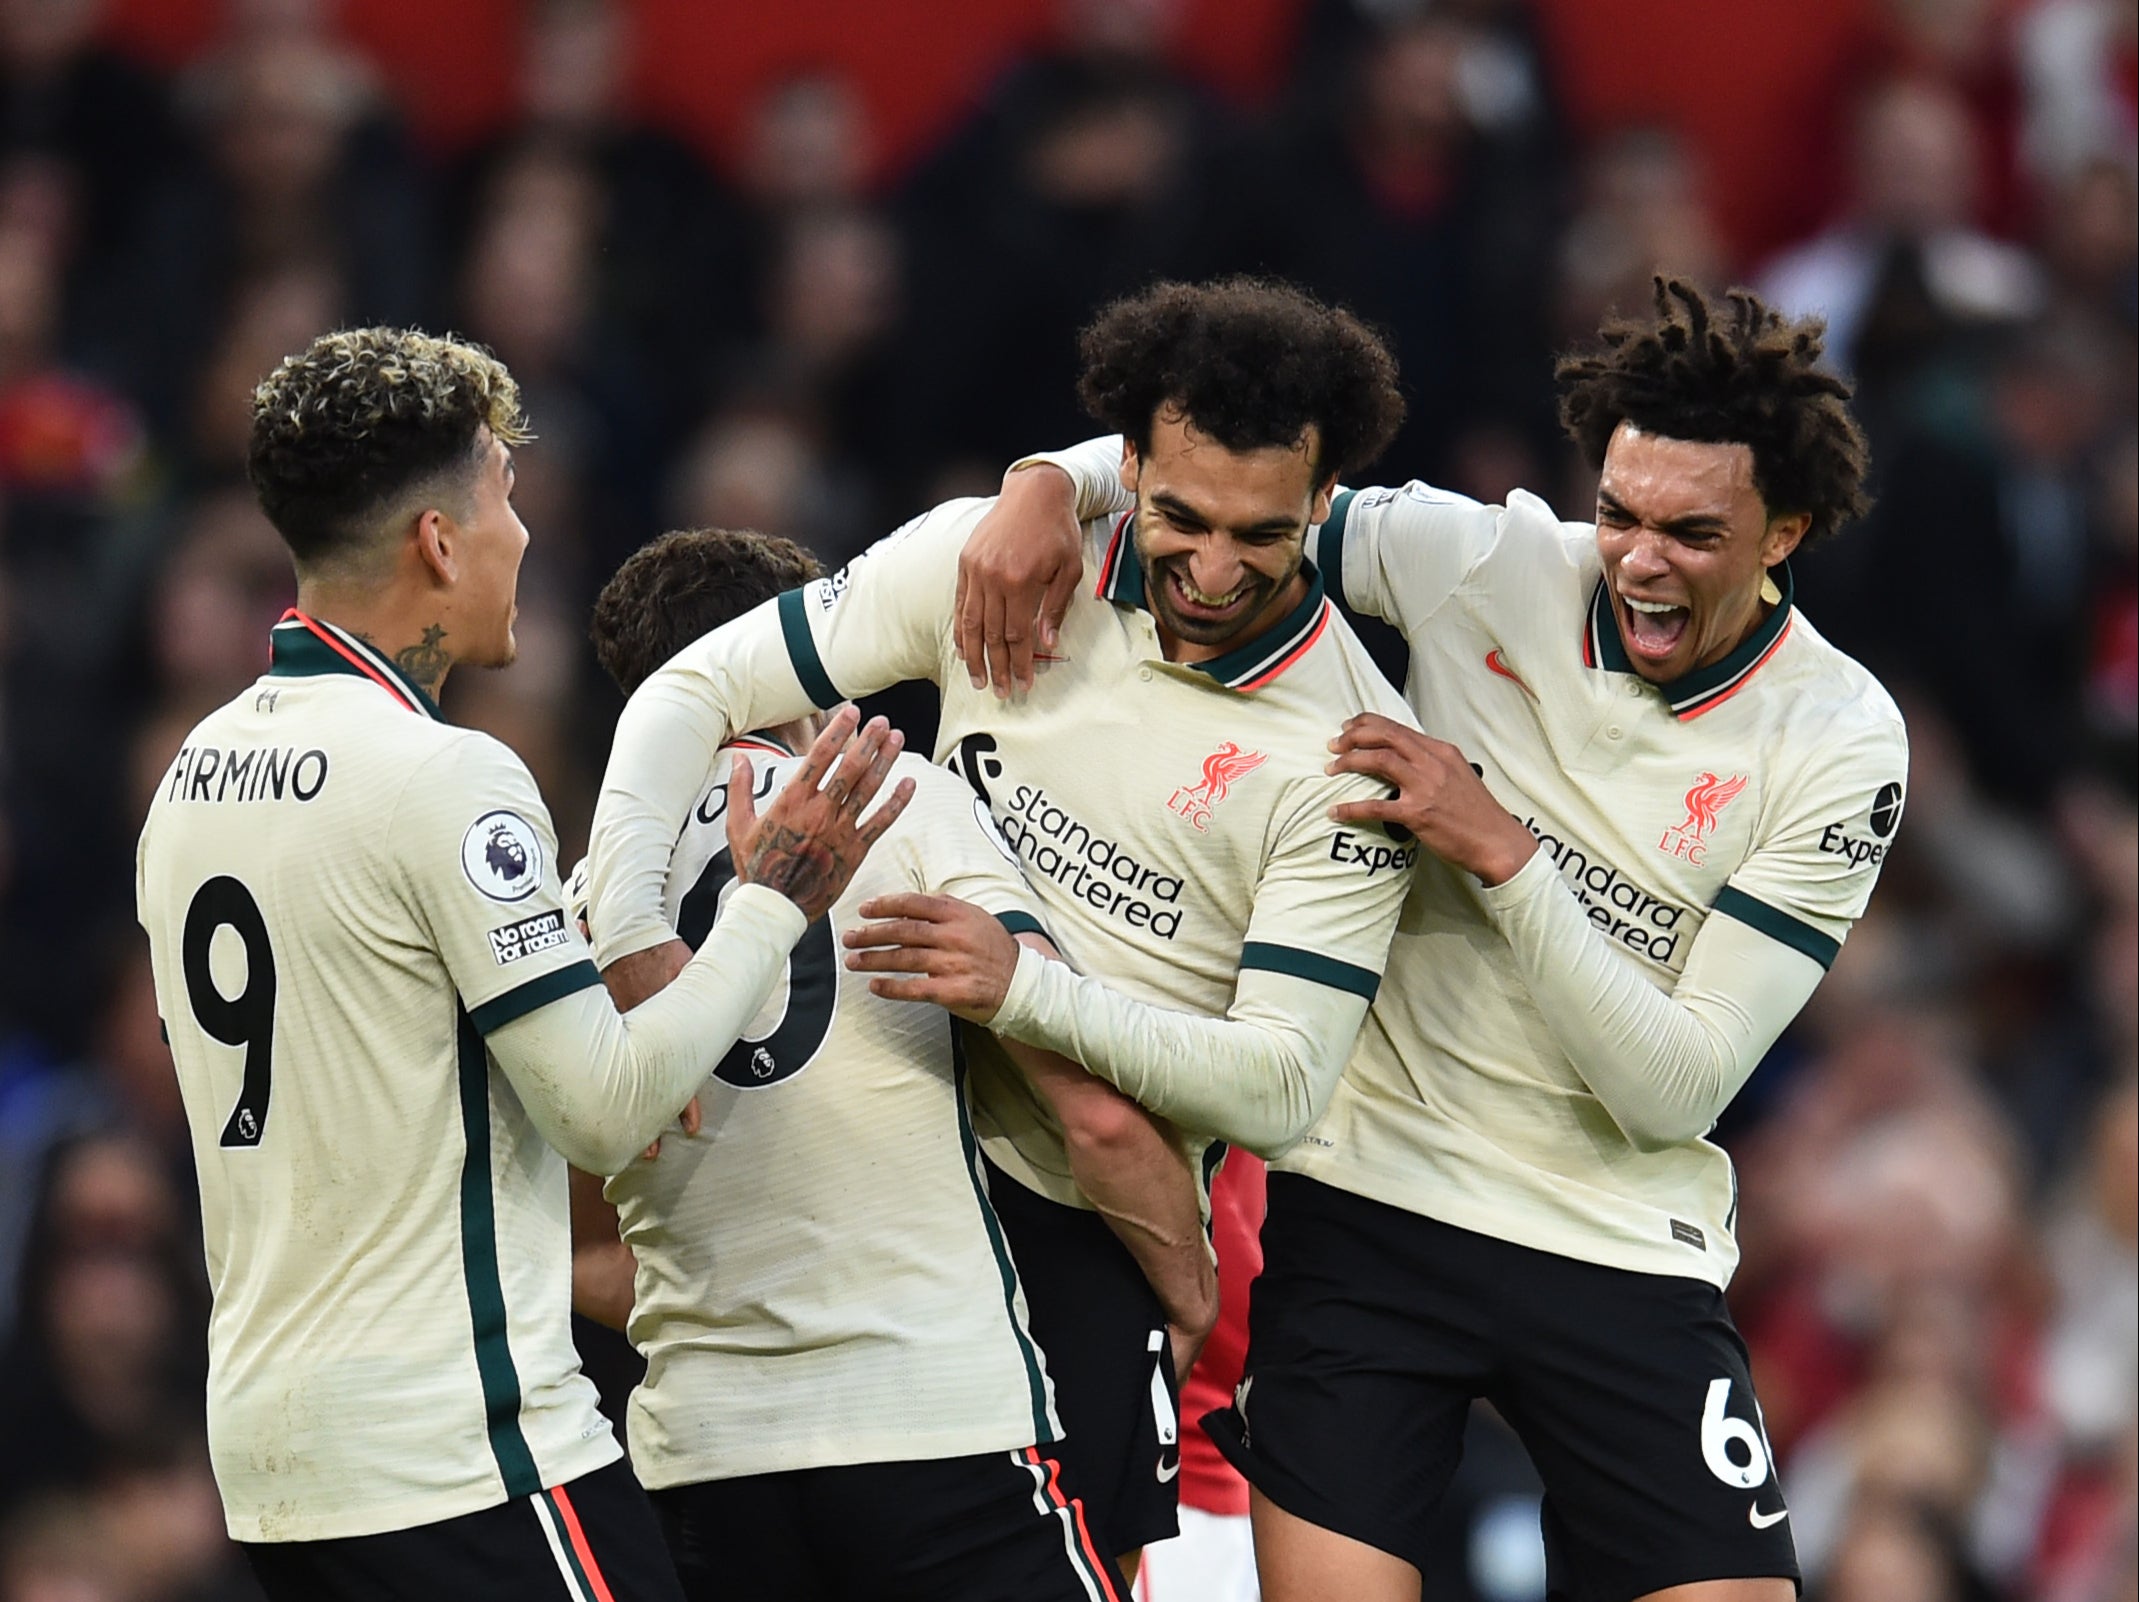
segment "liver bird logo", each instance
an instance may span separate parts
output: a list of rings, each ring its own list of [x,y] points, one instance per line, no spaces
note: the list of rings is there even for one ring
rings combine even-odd
[[[1168,800],[1168,809],[1187,819],[1199,832],[1207,831],[1212,809],[1227,798],[1233,784],[1261,766],[1267,759],[1264,753],[1242,750],[1235,742],[1227,741],[1203,761],[1199,784],[1178,788]]]
[[[1705,838],[1715,828],[1720,810],[1745,789],[1748,782],[1747,776],[1734,776],[1728,780],[1720,779],[1713,773],[1704,771],[1683,798],[1688,814],[1680,828]]]
[[[1748,776],[1736,775],[1724,780],[1712,772],[1703,771],[1682,799],[1687,815],[1682,822],[1666,829],[1658,842],[1658,849],[1668,856],[1681,859],[1698,868],[1705,860],[1705,840],[1717,825],[1720,812],[1745,789],[1749,781]]]

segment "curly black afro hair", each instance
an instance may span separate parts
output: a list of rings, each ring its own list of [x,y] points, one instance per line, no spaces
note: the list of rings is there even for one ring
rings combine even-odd
[[[1622,420],[1655,435],[1690,441],[1746,444],[1752,453],[1754,483],[1771,515],[1809,514],[1811,522],[1799,548],[1810,548],[1869,510],[1867,443],[1847,404],[1851,384],[1820,366],[1826,326],[1821,318],[1787,319],[1746,290],[1733,288],[1718,307],[1685,280],[1656,278],[1654,320],[1613,320],[1600,331],[1602,349],[1564,356],[1556,365],[1562,425],[1593,466],[1601,465],[1610,439]]]
[[[1315,480],[1357,472],[1377,458],[1393,436],[1405,413],[1394,360],[1381,337],[1347,311],[1323,304],[1295,287],[1273,280],[1236,276],[1205,283],[1162,282],[1105,306],[1081,334],[1080,398],[1092,416],[1146,453],[1161,408],[1176,408],[1201,432],[1231,451],[1296,446],[1312,426],[1320,433]]]

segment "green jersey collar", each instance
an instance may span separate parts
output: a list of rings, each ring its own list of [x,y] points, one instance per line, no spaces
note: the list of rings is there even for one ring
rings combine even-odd
[[[1687,720],[1713,709],[1737,693],[1757,670],[1774,654],[1790,631],[1794,615],[1794,579],[1787,561],[1770,570],[1780,587],[1780,600],[1758,626],[1722,660],[1656,687],[1678,719]],[[1600,576],[1593,594],[1582,645],[1584,665],[1611,672],[1632,674],[1636,671],[1625,651],[1613,610],[1610,588]]]
[[[367,679],[384,689],[408,709],[437,722],[444,720],[434,701],[415,681],[367,642],[338,626],[310,617],[293,607],[287,611],[271,633],[269,675],[280,677],[303,677],[339,674]]]
[[[1308,652],[1324,632],[1332,611],[1321,576],[1310,561],[1301,565],[1309,582],[1306,595],[1285,617],[1246,644],[1211,659],[1181,666],[1189,667],[1236,691],[1251,692],[1266,687]],[[1142,569],[1134,548],[1132,511],[1118,519],[1101,567],[1094,595],[1114,603],[1149,610]]]

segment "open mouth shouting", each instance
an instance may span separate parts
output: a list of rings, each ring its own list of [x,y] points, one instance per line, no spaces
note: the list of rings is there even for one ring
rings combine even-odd
[[[1690,607],[1680,604],[1622,595],[1618,598],[1622,638],[1630,657],[1658,666],[1668,661],[1677,653],[1687,634],[1691,619]]]

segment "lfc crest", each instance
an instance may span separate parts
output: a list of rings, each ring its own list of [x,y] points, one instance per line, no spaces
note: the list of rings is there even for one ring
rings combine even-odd
[[[1684,797],[1686,816],[1682,823],[1666,828],[1656,847],[1668,856],[1681,859],[1698,868],[1705,862],[1705,840],[1716,826],[1720,811],[1745,789],[1749,781],[1747,776],[1739,775],[1724,780],[1711,772],[1702,772]]]
[[[1198,832],[1207,832],[1212,810],[1227,797],[1232,785],[1266,762],[1265,753],[1243,752],[1235,742],[1227,741],[1203,761],[1201,781],[1194,785],[1177,788],[1167,802],[1168,810],[1187,819]]]

